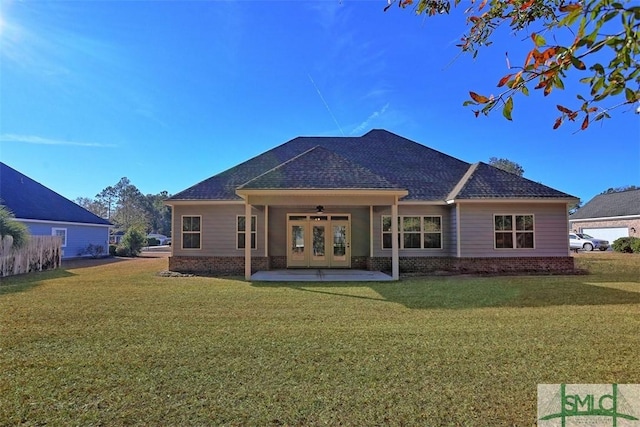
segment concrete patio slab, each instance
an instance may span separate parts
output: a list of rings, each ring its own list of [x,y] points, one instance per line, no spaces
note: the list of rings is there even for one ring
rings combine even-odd
[[[284,270],[258,271],[251,276],[251,281],[292,282],[307,282],[311,281],[315,282],[319,281],[328,282],[369,281],[392,281],[393,277],[378,271],[356,270],[326,269],[290,269]]]

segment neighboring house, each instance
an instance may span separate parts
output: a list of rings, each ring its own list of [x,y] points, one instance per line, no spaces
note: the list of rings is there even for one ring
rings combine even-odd
[[[0,163],[0,204],[4,205],[15,215],[15,219],[25,224],[32,235],[56,235],[62,238],[62,259],[91,255],[87,252],[89,245],[102,247],[101,255],[108,255],[109,230],[111,223],[87,210],[1,162]]]
[[[115,232],[112,232],[110,236],[109,237],[109,244],[114,245],[119,245],[124,237],[125,233],[124,231],[119,231]]]
[[[640,189],[597,195],[569,217],[569,227],[570,231],[588,234],[597,238],[607,240],[611,243],[621,237],[640,237]]]
[[[173,246],[168,268],[177,271],[239,273],[249,279],[254,271],[289,268],[347,268],[389,271],[395,280],[401,272],[456,271],[460,272],[545,271],[568,271],[574,268],[567,236],[568,204],[578,201],[575,197],[481,162],[470,164],[384,130],[373,130],[360,137],[299,137],[182,191],[165,201],[172,207]]]

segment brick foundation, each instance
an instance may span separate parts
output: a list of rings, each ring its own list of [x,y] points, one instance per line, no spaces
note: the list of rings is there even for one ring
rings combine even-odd
[[[428,274],[438,272],[448,272],[456,274],[472,273],[481,274],[520,273],[570,273],[575,271],[574,258],[570,256],[564,257],[528,257],[506,258],[463,258],[441,257],[400,257],[399,262],[400,274]],[[244,275],[244,257],[169,257],[169,267],[170,271],[229,275]],[[352,269],[363,269],[373,271],[392,271],[391,258],[383,257],[352,257]],[[261,270],[273,270],[286,268],[286,257],[252,257],[252,273]]]
[[[245,262],[244,257],[189,257],[181,256],[179,257],[173,256],[169,258],[169,270],[179,272],[215,274],[226,275],[244,275],[244,270]],[[252,259],[252,273],[262,270],[269,270],[269,260],[266,256]]]
[[[270,257],[270,266],[272,270],[285,269],[287,268],[287,257],[285,256],[274,256]]]

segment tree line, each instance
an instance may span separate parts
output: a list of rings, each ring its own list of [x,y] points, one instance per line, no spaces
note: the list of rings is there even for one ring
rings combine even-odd
[[[147,233],[156,233],[171,236],[171,212],[170,207],[164,205],[163,201],[171,196],[166,190],[156,194],[144,194],[124,176],[115,185],[106,187],[93,198],[85,197],[79,197],[74,201],[79,205],[114,224],[114,231],[126,231],[132,228],[142,229]]]

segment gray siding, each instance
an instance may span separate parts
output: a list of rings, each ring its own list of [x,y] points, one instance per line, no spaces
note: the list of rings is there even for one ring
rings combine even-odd
[[[398,208],[398,216],[404,216],[408,215],[425,216],[433,215],[442,217],[442,249],[400,249],[399,254],[400,257],[431,257],[454,256],[456,252],[455,249],[455,242],[449,230],[451,229],[451,207],[440,205],[400,205]],[[374,207],[373,228],[373,241],[374,257],[390,257],[392,252],[391,249],[382,249],[382,222],[381,217],[384,215],[391,215],[391,207],[387,206]]]
[[[457,238],[458,234],[457,230],[458,224],[458,216],[455,205],[451,205],[449,208],[450,216],[450,226],[448,230],[449,234],[448,239],[451,245],[450,256],[457,256]]]
[[[174,206],[173,210],[172,239],[172,246],[173,256],[244,256],[244,249],[236,249],[237,236],[236,229],[236,216],[245,214],[245,207],[241,204],[230,204],[228,205],[194,205],[188,206],[182,205]],[[182,228],[181,224],[182,216],[198,216],[202,217],[201,249],[182,249]],[[264,256],[264,209],[252,208],[252,215],[257,215],[257,250],[251,250],[254,256]]]
[[[195,205],[189,206],[179,205],[174,207],[172,244],[173,256],[244,256],[244,249],[236,250],[236,215],[244,215],[244,205],[238,204],[221,205]],[[307,206],[279,206],[269,208],[268,216],[269,226],[268,237],[269,245],[268,256],[286,256],[287,246],[287,233],[286,226],[287,214],[296,213],[315,213],[315,209],[311,209]],[[351,214],[351,244],[352,256],[369,256],[369,207],[338,207],[334,209],[325,209],[325,214]],[[201,249],[182,249],[181,218],[186,215],[202,217]],[[253,256],[265,256],[265,230],[264,226],[265,216],[265,209],[262,205],[253,208],[253,215],[257,215],[258,224],[257,233],[257,250],[252,251]]]
[[[305,214],[311,214],[315,213],[315,209],[311,209],[307,206],[302,207],[294,206],[279,206],[277,207],[269,207],[269,256],[286,256],[287,252],[287,231],[286,227],[287,215],[296,213]],[[351,214],[351,256],[369,256],[369,207],[336,207],[334,208],[325,208],[324,214]]]
[[[461,257],[514,257],[567,256],[569,252],[567,230],[567,207],[565,203],[532,203],[511,204],[503,203],[461,204],[460,211]],[[494,249],[494,218],[495,214],[534,214],[534,249]]]
[[[355,208],[350,209],[348,213],[351,213],[351,255],[360,257],[361,256],[368,257],[370,252],[370,210],[368,206],[367,207]]]

